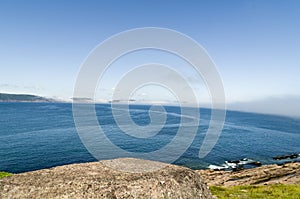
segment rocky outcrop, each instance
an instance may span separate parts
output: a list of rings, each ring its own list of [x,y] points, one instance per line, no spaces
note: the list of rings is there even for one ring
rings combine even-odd
[[[0,179],[0,198],[208,198],[212,198],[211,194],[205,183],[198,173],[187,168],[161,163],[136,159],[127,158],[123,159],[119,159],[88,163],[68,165],[14,175],[13,176]]]
[[[280,183],[283,184],[300,184],[300,162],[296,163],[289,163],[282,165],[266,165],[261,167],[250,169],[243,170],[235,172],[227,171],[198,170],[197,172],[202,176],[209,185],[224,186],[247,185],[260,185]]]

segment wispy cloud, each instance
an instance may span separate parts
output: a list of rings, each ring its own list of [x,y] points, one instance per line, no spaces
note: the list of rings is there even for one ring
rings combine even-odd
[[[13,88],[14,89],[19,88],[19,86],[15,84],[0,84],[0,88],[3,89],[9,89]]]
[[[7,83],[3,83],[1,84],[0,85],[0,92],[18,93],[35,93],[37,94],[45,90],[46,89],[41,86],[24,85],[12,84]]]

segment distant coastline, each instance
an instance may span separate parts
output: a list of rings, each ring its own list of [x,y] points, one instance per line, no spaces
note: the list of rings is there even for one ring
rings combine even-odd
[[[35,95],[25,94],[14,94],[0,93],[0,102],[59,102],[59,101],[49,98],[47,98]]]
[[[4,103],[9,102],[13,103],[17,102],[22,103],[68,103],[73,104],[71,103],[86,104],[108,104],[129,105],[127,104],[134,105],[150,105],[150,106],[154,105],[172,106],[176,107],[180,105],[177,104],[169,103],[157,103],[149,101],[137,101],[133,99],[127,100],[129,101],[123,100],[116,100],[98,101],[91,98],[83,97],[73,97],[68,100],[52,98],[43,97],[38,95],[28,94],[21,94],[1,93],[0,91],[0,103]],[[247,110],[247,111],[240,109],[242,110],[235,109],[230,106],[226,108],[226,111],[255,114],[268,115],[274,116],[285,117],[296,119],[300,119],[300,116],[283,114],[277,113],[272,113],[260,112],[253,110]],[[186,103],[185,103],[181,106],[188,107],[194,107],[193,105]],[[210,105],[205,105],[200,108],[207,109],[211,109]]]

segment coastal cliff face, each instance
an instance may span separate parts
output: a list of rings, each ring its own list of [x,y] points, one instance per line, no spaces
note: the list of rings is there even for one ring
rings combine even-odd
[[[198,173],[187,168],[161,163],[151,161],[128,158],[109,160],[97,162],[68,165],[19,174],[0,179],[0,198],[200,198],[210,199],[213,198],[207,186]]]

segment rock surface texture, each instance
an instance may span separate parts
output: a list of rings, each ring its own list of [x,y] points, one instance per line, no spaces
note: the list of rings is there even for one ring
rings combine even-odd
[[[0,198],[93,198],[172,198],[213,198],[208,188],[198,173],[187,168],[161,163],[151,161],[127,158],[109,160],[97,162],[67,165],[19,174],[0,179]]]
[[[204,178],[208,185],[224,186],[247,185],[261,185],[281,183],[282,184],[300,184],[300,162],[296,163],[289,163],[282,165],[267,165],[260,167],[251,169],[243,170],[236,172],[219,171],[201,170],[196,171]]]

